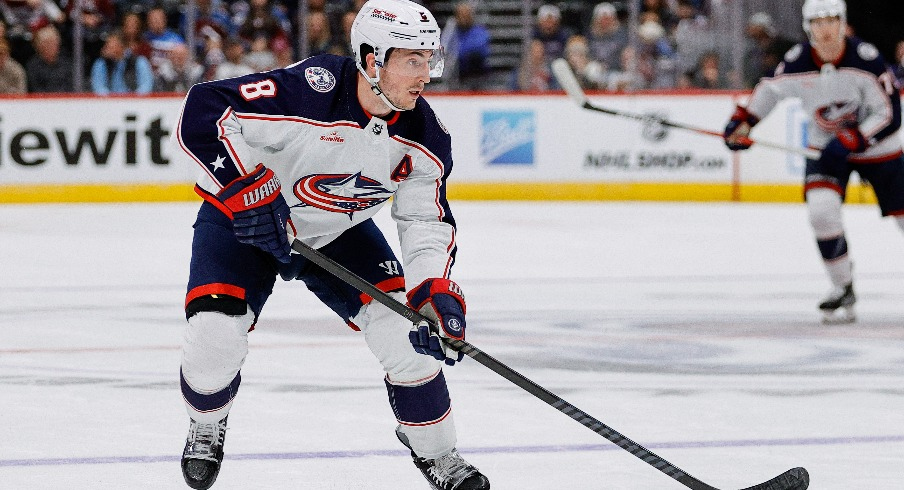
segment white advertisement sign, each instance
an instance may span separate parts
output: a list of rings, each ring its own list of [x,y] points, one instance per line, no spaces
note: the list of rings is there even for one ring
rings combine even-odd
[[[169,139],[181,106],[181,98],[60,98],[5,99],[0,106],[0,184],[20,183],[43,184],[66,183],[132,183],[194,181],[194,172],[170,163],[172,156]]]
[[[727,150],[721,138],[664,126],[660,124],[581,109],[564,95],[489,95],[467,96],[428,94],[428,100],[453,137],[454,180],[466,183],[530,182],[545,183],[606,183],[797,184],[802,180],[804,158],[777,150],[757,148],[735,154]],[[56,98],[6,98],[0,105],[0,185],[191,183],[198,169],[186,168],[169,141],[181,109],[181,97],[122,98],[60,97]],[[622,112],[648,116],[720,132],[739,99],[733,94],[676,94],[650,95],[608,95],[591,97],[595,105]],[[797,101],[784,101],[754,129],[752,137],[784,145],[801,145],[806,121]]]

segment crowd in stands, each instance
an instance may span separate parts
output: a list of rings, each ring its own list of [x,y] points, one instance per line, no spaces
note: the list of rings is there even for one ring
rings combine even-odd
[[[81,32],[84,88],[98,95],[167,92],[185,93],[193,84],[203,81],[242,75],[288,65],[298,60],[297,25],[292,19],[305,18],[309,39],[308,54],[331,53],[350,56],[348,41],[352,21],[364,0],[309,0],[307,15],[298,16],[296,3],[277,0],[196,0],[193,14],[188,13],[186,2],[167,0],[155,2],[131,0],[0,0],[0,94],[65,93],[74,91],[74,34]]]
[[[722,37],[712,17],[720,3],[703,0],[640,0],[636,43],[630,44],[625,3],[619,2],[620,9],[610,2],[599,3],[594,6],[587,26],[563,24],[561,10],[551,3],[538,8],[531,46],[524,55],[522,66],[512,78],[511,88],[517,90],[550,90],[559,88],[549,69],[552,60],[561,57],[566,59],[585,89],[615,91],[686,88],[723,89],[752,87],[761,76],[770,75],[794,42],[779,36],[768,13],[762,12],[751,15],[747,23],[745,36],[744,73],[732,72],[730,65],[732,44]]]
[[[310,56],[327,52],[350,57],[349,35],[353,19],[365,0],[309,0],[306,15],[299,15],[297,2],[282,0],[195,0],[193,14],[186,11],[186,2],[171,0],[61,0],[0,0],[0,94],[67,93],[75,90],[73,62],[82,59],[85,90],[100,95],[163,92],[185,93],[196,82],[232,77],[288,65],[298,60],[303,51]],[[519,91],[559,90],[549,64],[558,57],[566,58],[585,89],[609,91],[685,88],[720,89],[752,87],[760,77],[770,75],[786,51],[798,40],[782,37],[769,13],[759,11],[746,18],[742,70],[732,67],[733,45],[726,43],[717,23],[726,17],[723,2],[711,0],[626,0],[600,3],[586,2],[586,16],[566,20],[557,4],[544,4],[534,11],[533,32],[522,51],[520,66],[505,74],[505,89]],[[485,90],[501,88],[489,84],[492,31],[478,21],[481,2],[459,1],[445,18],[439,16],[446,55],[445,86],[458,90]],[[638,1],[639,14],[635,42],[629,42],[627,2]],[[904,83],[904,40],[900,42],[892,64],[895,73]],[[297,44],[298,19],[304,19],[308,42],[304,49]],[[82,33],[81,57],[73,57],[73,34]]]

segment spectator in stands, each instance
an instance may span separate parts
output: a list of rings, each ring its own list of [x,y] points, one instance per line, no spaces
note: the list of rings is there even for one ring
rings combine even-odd
[[[275,65],[278,67],[285,67],[290,65],[297,61],[294,54],[294,50],[287,38],[277,38],[271,45],[271,50],[275,57]],[[335,44],[333,44],[331,48],[332,50]]]
[[[645,88],[656,89],[675,88],[677,80],[675,52],[668,40],[665,29],[658,20],[657,16],[652,13],[647,13],[642,16],[642,21],[637,31],[640,44],[637,59],[638,72],[643,76]]]
[[[151,55],[149,60],[153,69],[156,71],[160,65],[168,58],[168,54],[176,45],[185,44],[184,38],[173,30],[168,27],[167,14],[163,7],[154,7],[149,10],[146,17],[147,25],[147,30],[144,37],[151,47]]]
[[[126,49],[125,42],[121,31],[115,30],[108,35],[99,58],[92,64],[91,77],[92,91],[97,95],[106,96],[112,94],[137,94],[142,95],[150,93],[153,89],[154,77],[149,60],[143,56],[133,54]]]
[[[275,68],[277,64],[276,56],[269,46],[271,41],[262,33],[251,42],[249,52],[243,58],[243,63],[251,66],[254,72],[259,72],[268,71]]]
[[[337,40],[333,47],[332,53],[337,55],[350,57],[352,56],[350,34],[353,23],[357,12],[349,10],[342,14],[340,19],[341,35]]]
[[[523,54],[521,64],[513,74],[511,86],[513,90],[533,92],[544,91],[550,90],[552,79],[550,69],[545,56],[546,54],[543,42],[537,39],[533,39],[529,44],[527,52]]]
[[[641,6],[640,10],[641,14],[650,13],[655,14],[659,22],[667,32],[671,32],[676,27],[679,20],[675,12],[672,8],[671,2],[664,0],[641,0]]]
[[[190,49],[187,44],[175,45],[169,52],[167,60],[162,63],[154,75],[154,91],[161,92],[187,93],[191,86],[203,80],[204,67],[192,59]]]
[[[745,64],[744,82],[746,87],[751,88],[763,77],[772,77],[777,66],[782,60],[784,55],[795,43],[778,35],[771,16],[764,12],[759,12],[750,16],[747,23],[746,34],[749,42],[745,57]]]
[[[588,41],[583,35],[574,35],[569,38],[565,48],[564,57],[568,63],[583,89],[597,89],[604,88],[606,84],[606,71],[602,64],[598,61],[590,58],[590,50]]]
[[[607,91],[626,92],[647,88],[647,82],[643,74],[650,71],[649,67],[641,65],[638,59],[636,49],[630,44],[623,48],[620,54],[620,61],[618,69],[610,72],[607,78]]]
[[[269,0],[250,0],[249,10],[246,16],[239,16],[240,21],[238,35],[252,44],[258,38],[263,37],[267,40],[268,48],[270,43],[278,37],[287,37],[291,29],[291,25],[280,8],[271,5]]]
[[[331,52],[333,41],[329,20],[326,14],[320,11],[310,12],[307,16],[308,56],[313,56],[326,53]]]
[[[680,0],[678,4],[677,13],[680,20],[673,34],[676,46],[677,67],[676,71],[681,74],[679,86],[690,86],[690,73],[697,69],[702,56],[706,53],[717,49],[717,37],[709,18],[696,6],[692,0]]]
[[[0,36],[0,94],[25,94],[27,90],[26,78],[25,71],[21,64],[11,58],[9,43]]]
[[[114,27],[116,22],[116,9],[113,0],[63,0],[62,2],[65,6],[65,13],[74,23],[76,14],[80,14],[83,27],[84,59],[88,63],[98,57],[107,35]],[[64,30],[64,37],[69,39],[69,35]],[[80,5],[80,10],[76,12],[76,5]]]
[[[591,58],[601,62],[605,69],[614,69],[619,66],[619,59],[621,51],[628,43],[628,31],[621,23],[618,17],[617,11],[613,4],[608,2],[604,2],[596,5],[593,10],[591,23],[586,35],[589,45]]]
[[[225,61],[218,66],[213,79],[221,79],[232,78],[249,74],[254,73],[254,69],[242,61],[245,54],[245,47],[243,42],[236,38],[232,38],[225,41],[224,49]]]
[[[217,34],[221,40],[236,35],[236,29],[229,12],[222,0],[195,0],[197,5],[193,30],[195,42],[194,55],[195,59],[204,59],[209,50],[208,40],[214,36],[210,32]],[[186,36],[188,29],[186,13],[183,8],[179,22],[179,32]]]
[[[904,86],[904,39],[897,42],[894,57],[894,62],[892,65],[892,69],[899,86]]]
[[[35,53],[33,41],[36,33],[39,29],[49,25],[59,26],[65,21],[65,14],[53,0],[0,0],[0,13],[5,21],[7,29],[7,38],[10,44],[11,56],[21,64],[25,66]]]
[[[143,56],[150,59],[152,50],[150,45],[145,38],[144,25],[141,15],[135,12],[128,12],[123,15],[121,20],[120,29],[126,49],[132,54],[138,56]]]
[[[553,60],[563,56],[565,45],[571,34],[570,30],[562,26],[561,21],[561,13],[558,7],[550,4],[540,6],[536,19],[536,26],[532,38],[542,42],[544,49],[544,55],[547,65]]]
[[[204,49],[200,57],[204,72],[202,79],[206,81],[214,79],[214,75],[219,65],[225,62],[225,57],[223,44],[224,40],[214,29],[209,26],[205,26],[201,30],[204,42]]]
[[[61,37],[59,32],[52,24],[39,29],[34,36],[34,46],[35,54],[25,65],[29,93],[56,93],[71,92],[73,88],[73,63],[69,58],[61,53]]]
[[[725,73],[721,68],[719,54],[715,51],[711,51],[704,54],[700,59],[697,68],[684,76],[686,80],[678,84],[682,88],[689,87],[707,89],[727,89],[731,87],[730,81]]]
[[[474,7],[470,1],[458,1],[455,7],[455,13],[446,26],[443,33],[443,44],[446,50],[447,65],[457,82],[456,88],[471,90],[481,90],[485,88],[484,84],[486,80],[487,70],[487,60],[490,54],[490,34],[486,27],[475,22]]]

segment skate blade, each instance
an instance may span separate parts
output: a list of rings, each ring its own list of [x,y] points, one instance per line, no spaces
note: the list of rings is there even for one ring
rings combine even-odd
[[[822,323],[825,325],[839,325],[855,323],[856,321],[856,316],[852,308],[844,308],[844,307],[833,311],[831,310],[823,310],[823,316]]]

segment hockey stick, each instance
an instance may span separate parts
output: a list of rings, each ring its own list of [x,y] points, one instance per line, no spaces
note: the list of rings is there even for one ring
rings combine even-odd
[[[719,490],[688,474],[605,424],[534,382],[467,342],[455,340],[445,340],[455,350],[460,351],[519,387],[582,424],[628,452],[693,490]],[[433,330],[437,328],[434,322],[416,311],[401,303],[317,250],[295,239],[292,244],[292,249],[333,275],[414,323],[426,321]],[[805,468],[799,467],[787,471],[770,480],[742,490],[807,490],[809,483],[809,476]]]
[[[702,134],[723,138],[723,134],[719,132],[684,124],[674,122],[651,115],[645,115],[615,110],[599,106],[589,101],[566,60],[560,58],[552,61],[552,71],[558,81],[570,98],[582,108],[611,115],[633,119],[641,121],[645,124],[655,124],[667,127],[682,129]],[[755,141],[748,138],[749,143],[761,146],[801,155],[813,159],[817,159],[820,153],[816,148],[807,148],[791,147],[765,141]]]

